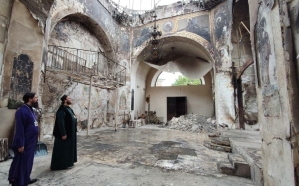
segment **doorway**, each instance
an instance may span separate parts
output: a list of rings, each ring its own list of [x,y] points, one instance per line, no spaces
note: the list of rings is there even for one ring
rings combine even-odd
[[[174,117],[179,117],[179,116],[187,114],[187,97],[167,97],[167,121],[171,120]]]

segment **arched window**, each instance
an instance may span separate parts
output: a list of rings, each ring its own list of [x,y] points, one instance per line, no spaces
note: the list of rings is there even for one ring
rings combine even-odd
[[[204,82],[203,78],[195,79],[189,79],[189,78],[184,76],[179,72],[170,73],[168,72],[163,72],[157,77],[155,86],[157,87],[172,86],[179,86],[196,85],[203,85],[204,83]]]

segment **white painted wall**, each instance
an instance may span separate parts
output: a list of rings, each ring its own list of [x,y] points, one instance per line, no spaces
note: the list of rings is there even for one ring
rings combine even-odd
[[[146,91],[146,82],[148,73],[151,68],[151,67],[146,64],[142,62],[138,67],[137,69],[135,81],[134,92],[134,112],[135,112],[134,116],[138,117],[139,116],[143,113],[145,113],[145,109],[146,101],[145,103]],[[134,81],[134,79],[131,80]]]
[[[163,122],[166,122],[167,118],[167,97],[174,97],[187,96],[187,114],[193,113],[200,114],[209,117],[215,116],[214,115],[212,91],[211,84],[212,86],[211,76],[209,72],[205,77],[206,84],[204,85],[183,86],[169,87],[151,87],[151,81],[155,74],[157,70],[152,68],[147,77],[146,86],[146,93],[145,91],[146,96],[150,95],[150,111],[156,111],[158,117],[163,117]],[[147,112],[147,103],[145,107]]]

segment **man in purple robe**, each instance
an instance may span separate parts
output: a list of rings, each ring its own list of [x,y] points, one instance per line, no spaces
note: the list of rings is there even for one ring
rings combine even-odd
[[[37,179],[31,179],[30,176],[32,170],[35,151],[38,135],[38,124],[36,120],[35,114],[32,107],[37,107],[38,103],[38,99],[36,94],[31,92],[32,93],[26,93],[23,97],[24,104],[18,109],[15,115],[15,130],[14,137],[12,145],[12,149],[15,155],[12,162],[10,167],[8,179],[10,183],[14,186],[25,186],[29,184],[33,183],[37,181]]]

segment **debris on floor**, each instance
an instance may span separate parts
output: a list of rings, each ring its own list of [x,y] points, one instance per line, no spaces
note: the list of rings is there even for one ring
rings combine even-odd
[[[210,118],[208,118],[199,114],[186,114],[188,115],[183,115],[177,118],[173,117],[169,122],[164,125],[164,127],[172,129],[175,129],[184,131],[188,131],[196,133],[205,132],[212,133],[216,133],[217,131],[217,126],[215,120],[213,120]]]

